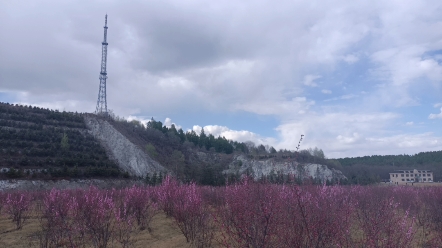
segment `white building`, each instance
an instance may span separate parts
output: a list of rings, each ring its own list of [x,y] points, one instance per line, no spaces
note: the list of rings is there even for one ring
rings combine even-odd
[[[394,172],[390,173],[390,182],[397,183],[418,182],[433,182],[433,172],[428,170],[419,170],[413,169],[415,170],[398,170]]]

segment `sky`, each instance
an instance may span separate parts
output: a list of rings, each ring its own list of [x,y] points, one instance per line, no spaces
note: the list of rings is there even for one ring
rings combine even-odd
[[[174,124],[186,130],[200,130],[234,140],[266,144],[279,149],[295,150],[302,134],[301,149],[319,147],[330,158],[413,153],[442,150],[442,0],[394,0],[388,1],[332,0],[328,1],[310,0],[299,1],[229,0],[218,1],[184,0],[141,1],[93,0],[64,1],[52,0],[31,1],[19,0],[0,0],[0,101],[69,111],[94,112],[97,102],[104,20],[104,15],[108,14],[107,104],[117,116],[146,122],[152,118],[167,125]]]

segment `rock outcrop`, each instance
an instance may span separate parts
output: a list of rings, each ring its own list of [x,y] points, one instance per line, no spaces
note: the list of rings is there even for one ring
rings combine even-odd
[[[319,164],[302,164],[292,161],[276,162],[272,159],[262,160],[252,160],[243,155],[237,155],[229,165],[228,169],[222,172],[226,174],[243,174],[248,173],[256,179],[258,179],[264,176],[268,176],[273,173],[280,173],[284,175],[288,175],[290,174],[302,178],[309,178],[318,179],[322,181],[334,179],[347,179],[340,170],[330,169],[327,166]]]
[[[110,157],[116,160],[121,169],[128,172],[130,175],[144,177],[148,173],[150,174],[168,171],[156,161],[151,158],[138,147],[131,142],[123,135],[119,132],[109,123],[103,119],[89,115],[85,117],[85,122],[92,135],[99,140],[101,144],[105,147]]]

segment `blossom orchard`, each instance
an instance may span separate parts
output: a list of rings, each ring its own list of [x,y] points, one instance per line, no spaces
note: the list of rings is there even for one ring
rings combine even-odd
[[[222,187],[199,186],[193,183],[183,184],[171,177],[166,177],[160,186],[135,186],[124,189],[98,189],[93,187],[83,190],[53,190],[45,192],[27,192],[23,191],[0,193],[0,205],[1,213],[12,221],[18,230],[28,222],[30,216],[38,217],[40,225],[40,243],[42,247],[75,246],[108,247],[118,245],[122,247],[131,247],[135,236],[140,232],[155,232],[155,216],[159,213],[164,213],[172,219],[191,247],[210,247],[215,245],[221,247],[402,247],[442,247],[442,187],[421,188],[405,187],[298,185],[294,184],[278,185],[267,183],[259,183],[247,178],[238,183]]]

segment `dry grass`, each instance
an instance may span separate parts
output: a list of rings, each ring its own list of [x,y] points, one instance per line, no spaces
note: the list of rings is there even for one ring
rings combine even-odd
[[[137,231],[133,236],[133,247],[154,247],[158,248],[181,247],[190,247],[184,236],[175,224],[173,218],[168,218],[165,214],[161,213],[154,217],[151,226],[152,230],[149,234],[148,230]],[[27,221],[21,230],[15,230],[14,224],[4,216],[0,216],[0,247],[16,248],[21,247],[39,247],[39,243],[37,235],[40,230],[40,223],[37,216],[33,216],[29,219]],[[115,241],[115,245],[110,247],[120,247]]]

